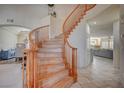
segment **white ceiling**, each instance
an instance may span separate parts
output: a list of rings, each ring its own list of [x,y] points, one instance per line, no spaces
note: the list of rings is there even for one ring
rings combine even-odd
[[[119,7],[120,9],[119,5],[112,5],[106,9],[102,11],[94,17],[88,20],[88,24],[90,25],[91,31],[91,36],[95,37],[104,36],[111,36],[113,32],[113,22],[119,19],[119,13],[120,15],[119,11]]]
[[[2,26],[1,28],[0,26],[0,30],[5,30],[17,35],[19,32],[24,31],[29,31],[31,30],[23,27],[15,26]]]
[[[0,25],[10,24],[23,26],[33,29],[40,25],[41,23],[42,18],[46,17],[47,15],[48,17],[48,8],[47,4],[28,4],[30,5],[24,4],[13,4],[9,5],[7,4],[1,5],[0,3]],[[13,22],[10,22],[6,21],[9,19],[10,21],[12,18]]]
[[[108,25],[98,26],[92,26],[90,27],[91,31],[91,36],[94,37],[100,37],[104,36],[102,37],[107,36],[112,36],[113,34],[113,24],[106,24]]]
[[[17,12],[19,14],[28,16],[32,17],[36,16],[34,17],[42,18],[48,14],[48,8],[47,4],[13,4],[7,5],[9,4],[2,4],[4,5],[0,4],[0,11],[1,13],[5,13],[10,11],[10,14],[10,15],[14,15],[12,14],[11,13],[12,12]]]
[[[96,26],[105,25],[113,22],[114,21],[119,19],[119,5],[112,5],[103,11],[100,12],[102,13],[100,13],[91,19],[88,20],[88,23],[92,26]]]

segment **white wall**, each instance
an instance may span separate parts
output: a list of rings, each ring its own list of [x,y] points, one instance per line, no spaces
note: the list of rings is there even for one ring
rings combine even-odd
[[[56,18],[52,16],[50,18],[50,38],[53,38],[57,35],[56,30]],[[58,32],[59,32],[59,31],[58,30]]]
[[[15,48],[16,47],[17,39],[17,35],[13,33],[10,32],[12,31],[9,31],[3,28],[0,28],[0,49],[5,49],[6,50],[11,48]]]
[[[41,25],[47,24],[50,25],[50,38],[53,38],[58,35],[62,33],[63,31],[63,24],[67,17],[72,11],[76,6],[76,3],[75,5],[73,4],[56,4],[54,10],[55,8],[56,16],[57,17],[49,16],[43,17],[41,20]]]
[[[119,25],[119,21],[115,21],[113,24],[113,35],[114,41],[113,54],[113,61],[114,67],[119,68],[120,67],[119,63],[120,65],[120,36],[119,29],[120,31]]]
[[[48,16],[47,16],[41,19],[41,22],[40,27],[43,26],[49,25],[48,29],[49,33],[49,39],[54,38],[56,35],[56,18],[50,15]],[[58,32],[59,32],[59,31],[58,30]]]
[[[22,31],[18,33],[17,38],[17,42],[20,43],[24,43],[24,40],[27,39],[28,41],[29,32],[27,31]]]
[[[124,5],[120,5],[120,18],[121,16],[120,20],[121,18],[120,23],[120,69],[121,77],[121,81],[124,87]],[[122,37],[122,35],[123,35],[123,36]]]
[[[83,19],[74,30],[71,34],[69,38],[70,44],[75,47],[77,48],[78,56],[77,54],[78,59],[77,57],[78,63],[77,61],[78,68],[81,68],[87,66],[89,63],[87,59],[88,59],[88,41],[87,43],[88,39],[87,26],[87,25],[85,20]]]
[[[64,31],[62,31],[63,27],[63,24],[68,15],[69,15],[76,6],[76,4],[58,4],[56,6],[55,4],[55,9],[57,16],[56,15],[55,26],[56,27],[55,30],[56,35],[58,35]]]
[[[112,36],[113,34],[113,24],[112,23],[110,24],[102,25],[94,26],[90,26],[91,30],[91,36],[94,37],[99,37],[108,36]]]
[[[31,29],[33,29],[37,27],[41,26],[42,22],[42,18],[46,17],[47,15],[48,17],[48,6],[45,4],[40,4],[42,5],[38,4],[40,5],[0,5],[0,19],[1,25],[8,24],[19,25],[30,28]],[[62,32],[62,26],[65,19],[70,13],[74,8],[77,5],[71,4],[55,4],[55,11],[57,15],[56,20],[56,29],[55,27],[56,34],[60,34],[58,33]],[[7,19],[14,19],[14,22],[12,23],[7,22]]]

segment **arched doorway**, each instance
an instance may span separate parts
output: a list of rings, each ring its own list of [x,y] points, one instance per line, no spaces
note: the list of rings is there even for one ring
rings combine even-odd
[[[0,78],[0,87],[4,87],[8,88],[12,87],[16,88],[14,87],[23,87],[22,72],[22,63],[17,61],[16,62],[16,58],[19,56],[16,55],[19,50],[17,50],[17,45],[21,45],[21,44],[25,45],[25,40],[28,40],[28,34],[31,30],[28,28],[23,26],[15,25],[0,25],[0,75],[1,73]]]

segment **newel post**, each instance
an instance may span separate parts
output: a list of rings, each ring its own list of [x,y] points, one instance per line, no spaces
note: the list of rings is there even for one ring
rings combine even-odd
[[[77,48],[72,48],[72,73],[74,81],[75,83],[77,80]]]

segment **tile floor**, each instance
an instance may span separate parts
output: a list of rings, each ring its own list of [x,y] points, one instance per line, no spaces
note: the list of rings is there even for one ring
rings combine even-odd
[[[122,86],[120,80],[119,70],[118,69],[114,69],[112,62],[112,59],[103,58],[99,57],[94,57],[94,59],[93,63],[89,66],[85,68],[81,69],[78,70],[78,82],[72,85],[71,88],[121,88]]]
[[[110,59],[103,58],[99,57],[94,57],[94,62],[89,66],[85,68],[81,69],[78,70],[78,82],[72,85],[71,88],[121,88],[122,86],[120,81],[119,72],[116,68],[115,70],[112,64],[112,60]],[[3,84],[5,84],[4,80],[2,80],[7,78],[1,78],[0,76],[0,87],[21,87],[23,86],[19,86],[22,85],[20,82],[21,80],[21,65],[19,64],[14,64],[8,65],[10,64],[4,64],[6,65],[1,64],[0,66],[1,70],[0,74],[3,74],[3,71],[2,70],[4,70],[3,67],[7,67],[7,69],[9,65],[11,70],[12,68],[12,71],[15,71],[17,72],[15,76],[20,76],[17,79],[17,77],[14,78],[12,73],[11,72],[7,80],[10,80],[9,83],[13,82],[13,85],[5,85],[3,86]],[[14,85],[15,78],[16,78],[19,83],[17,84],[21,84],[19,85]],[[20,70],[13,70],[15,67],[16,69],[16,67],[20,69]],[[10,70],[6,70],[4,71],[10,72]],[[12,75],[13,78],[9,78]],[[16,72],[12,72],[14,73]],[[17,74],[18,72],[18,75]],[[1,85],[2,83],[2,86]]]
[[[21,64],[20,63],[16,64],[18,63],[15,64],[15,63],[11,64],[0,64],[0,88],[22,88],[23,87],[22,82],[22,73],[21,70],[22,72],[21,68]]]

